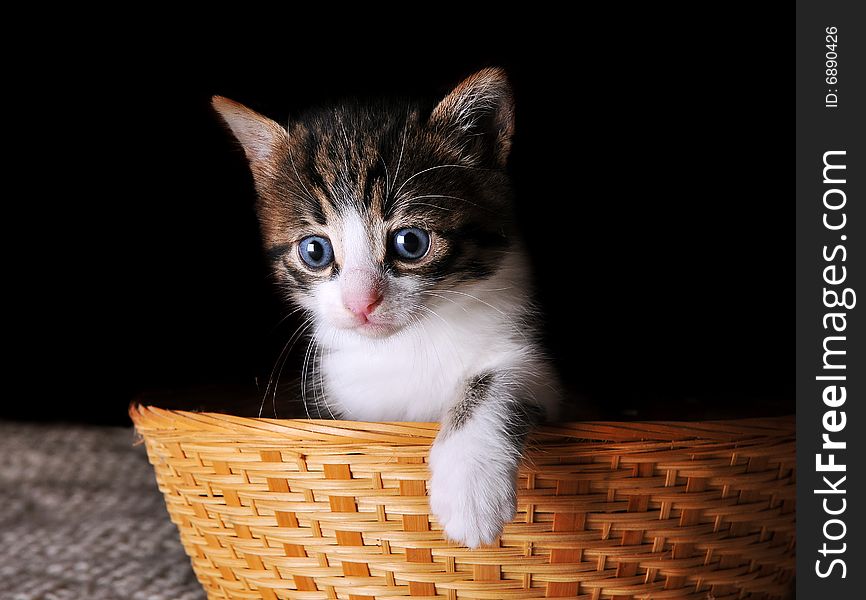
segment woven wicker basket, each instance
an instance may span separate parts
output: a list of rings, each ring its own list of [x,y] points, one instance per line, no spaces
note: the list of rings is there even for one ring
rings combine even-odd
[[[473,551],[445,541],[425,497],[428,472],[425,462],[437,424],[255,419],[134,406],[130,413],[144,440],[169,512],[209,598],[261,598],[379,600],[403,598],[498,599],[538,598],[625,599],[790,598],[794,571],[794,418],[774,418],[696,423],[573,423],[539,431],[532,439],[528,460],[520,472],[517,516],[494,546]]]

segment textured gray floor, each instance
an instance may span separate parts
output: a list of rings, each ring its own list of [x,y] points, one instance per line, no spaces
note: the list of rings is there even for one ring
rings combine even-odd
[[[142,446],[133,447],[133,429],[52,425],[48,426],[0,422],[0,599],[9,600],[203,600],[205,596],[193,574],[189,562],[180,545],[176,529],[169,519]]]

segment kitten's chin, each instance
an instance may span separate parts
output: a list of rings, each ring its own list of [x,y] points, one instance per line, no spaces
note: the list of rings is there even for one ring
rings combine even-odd
[[[392,323],[385,323],[368,321],[364,323],[353,327],[352,326],[351,330],[362,336],[370,338],[385,338],[397,332],[400,328],[399,326]]]

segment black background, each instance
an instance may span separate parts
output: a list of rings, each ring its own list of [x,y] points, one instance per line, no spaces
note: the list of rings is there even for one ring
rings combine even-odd
[[[509,28],[484,21],[421,33],[411,21],[381,35],[365,28],[337,33],[312,19],[244,41],[228,34],[197,44],[184,31],[137,40],[90,38],[57,48],[50,60],[13,66],[7,112],[6,227],[8,392],[2,402],[3,416],[125,424],[127,403],[143,391],[162,390],[181,398],[189,385],[257,393],[292,327],[276,324],[284,313],[260,255],[251,181],[242,154],[208,107],[211,94],[227,95],[281,121],[314,104],[353,95],[440,95],[477,68],[499,64],[510,72],[517,98],[517,132],[511,166],[547,319],[548,339],[571,391],[608,418],[656,418],[793,413],[794,302],[793,217],[787,164],[793,140],[792,62],[783,34],[792,29],[776,15],[677,15],[676,26],[663,14],[633,15],[633,24],[614,28],[592,18],[574,25],[552,15],[538,26],[514,17]],[[758,60],[751,39],[763,39]]]

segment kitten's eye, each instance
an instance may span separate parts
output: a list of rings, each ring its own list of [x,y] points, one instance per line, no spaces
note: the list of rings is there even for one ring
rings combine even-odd
[[[394,235],[393,240],[394,249],[398,256],[405,260],[419,260],[425,256],[430,246],[430,238],[428,233],[423,230],[416,227],[410,227],[398,230]]]
[[[301,240],[299,244],[299,253],[302,260],[311,268],[315,270],[320,270],[328,266],[333,260],[333,251],[330,241],[326,238],[318,236],[311,236]]]

